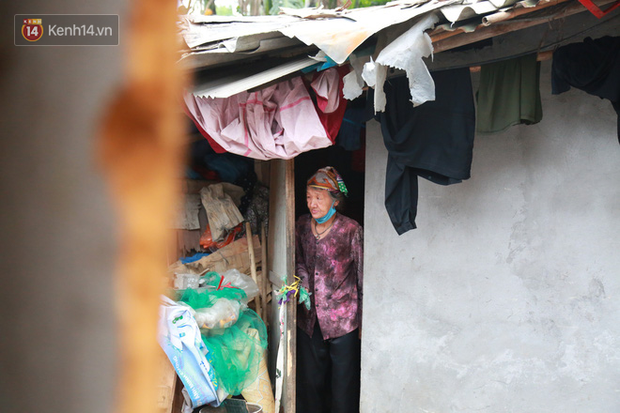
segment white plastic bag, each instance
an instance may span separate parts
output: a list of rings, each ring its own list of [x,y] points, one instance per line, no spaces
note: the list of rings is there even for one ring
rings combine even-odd
[[[239,270],[235,269],[231,269],[221,274],[224,278],[223,284],[227,284],[229,283],[233,286],[241,289],[245,292],[247,296],[247,301],[244,303],[246,304],[258,295],[260,291],[258,286],[254,280],[249,276],[240,272]]]
[[[233,228],[243,221],[243,217],[230,195],[224,192],[224,187],[220,184],[215,184],[202,188],[200,191],[201,200],[206,212],[213,241],[222,241],[227,231]]]
[[[247,306],[248,302],[259,294],[259,289],[257,285],[251,277],[240,272],[236,269],[231,269],[220,275],[214,272],[208,274],[203,281],[219,283],[218,289],[223,289],[230,287],[244,291],[247,297],[242,299],[217,298],[210,307],[194,309],[190,309],[200,329],[206,329],[227,328],[235,324],[239,317],[240,312],[244,310]],[[196,290],[200,293],[200,289]]]
[[[239,301],[231,300],[224,298],[220,298],[210,308],[203,308],[195,310],[194,317],[200,329],[201,328],[211,329],[218,328],[227,328],[235,324],[239,317],[239,313],[242,305]]]
[[[217,379],[214,371],[206,358],[208,351],[201,337],[200,332],[190,308],[175,302],[167,297],[162,296],[158,329],[158,341],[171,362],[188,393],[193,408],[208,404],[218,405],[228,396],[223,390],[216,387]]]

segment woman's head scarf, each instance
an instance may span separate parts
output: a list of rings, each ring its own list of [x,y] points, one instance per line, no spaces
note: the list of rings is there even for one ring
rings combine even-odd
[[[308,180],[307,185],[309,187],[324,189],[334,192],[342,192],[344,196],[348,196],[348,190],[342,178],[334,167],[328,166],[320,169]]]

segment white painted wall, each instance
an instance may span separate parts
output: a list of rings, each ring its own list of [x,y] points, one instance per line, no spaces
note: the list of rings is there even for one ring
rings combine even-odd
[[[620,174],[620,148],[616,134],[616,115],[610,103],[576,90],[556,96],[550,94],[550,62],[544,62],[541,80],[544,117],[538,125],[511,127],[506,133],[476,136],[471,180],[445,188],[421,179],[417,229],[398,237],[383,206],[386,153],[377,122],[368,125],[365,237],[365,292],[362,361],[362,413],[446,413],[450,412],[515,413],[612,413],[620,411]]]

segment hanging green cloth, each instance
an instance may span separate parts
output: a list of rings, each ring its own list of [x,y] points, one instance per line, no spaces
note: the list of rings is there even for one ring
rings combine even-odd
[[[530,125],[542,121],[542,108],[539,85],[540,73],[540,64],[537,60],[537,54],[532,54],[521,57],[484,65],[481,68],[479,89],[477,95],[477,132],[488,133],[500,132],[514,125],[523,124]]]

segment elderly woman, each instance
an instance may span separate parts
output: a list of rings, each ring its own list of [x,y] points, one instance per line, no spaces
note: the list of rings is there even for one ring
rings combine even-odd
[[[310,292],[311,304],[309,311],[303,304],[298,307],[297,366],[297,413],[330,413],[359,412],[360,362],[360,338],[362,302],[363,230],[357,222],[337,212],[342,205],[347,189],[337,171],[332,166],[318,170],[307,182],[307,205],[310,213],[300,217],[296,225],[296,274],[302,281],[303,286]]]

